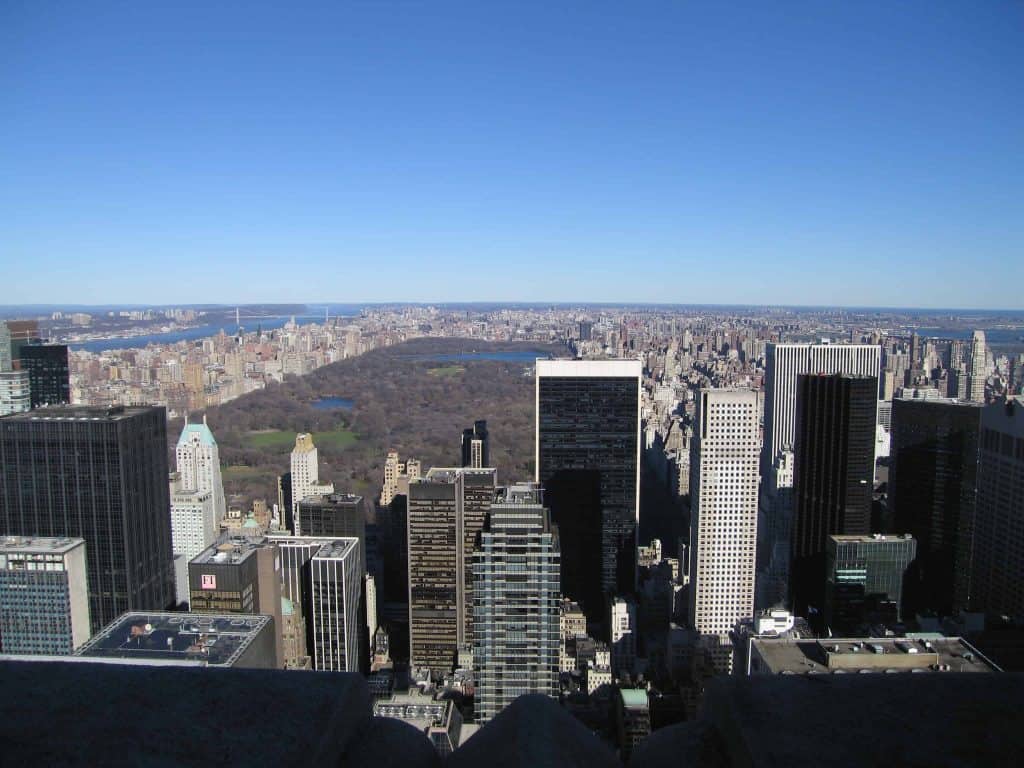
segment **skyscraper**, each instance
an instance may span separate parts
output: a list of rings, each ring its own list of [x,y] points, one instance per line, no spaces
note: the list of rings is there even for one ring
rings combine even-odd
[[[128,610],[160,610],[171,604],[174,598],[171,532],[170,528],[165,410],[161,407],[101,408],[62,406],[0,418],[0,535],[79,537],[86,541],[91,626],[95,632]]]
[[[362,496],[352,494],[334,493],[327,495],[308,496],[300,502],[299,509],[302,526],[302,535],[323,538],[357,538],[360,543],[360,553],[362,561],[366,565],[366,527]]]
[[[473,590],[472,573],[474,544],[493,502],[496,489],[496,473],[495,469],[433,468],[424,477],[410,483],[407,516],[409,580],[410,652],[411,666],[430,670],[437,677],[451,670],[459,649],[473,643]]]
[[[881,349],[878,345],[850,345],[768,344],[766,350],[764,415],[764,445],[761,458],[761,472],[765,477],[781,449],[793,450],[795,440],[797,376],[810,373],[842,374],[880,377]]]
[[[794,477],[794,506],[791,596],[798,615],[805,615],[809,605],[820,612],[823,607],[825,581],[825,554],[828,535],[866,535],[870,533],[874,470],[874,454],[878,381],[874,376],[827,375],[802,375],[798,376]]]
[[[636,531],[639,510],[641,361],[635,360],[538,360],[536,366],[536,480],[545,490],[545,498],[559,531],[562,550],[562,591],[567,597],[579,601],[591,622],[604,623],[606,616],[606,596],[631,593],[636,587]]]
[[[972,528],[975,512],[980,425],[982,408],[979,404],[942,400],[920,400],[897,398],[893,402],[888,501],[894,517],[895,529],[913,535],[917,543],[916,559],[909,575],[905,603],[911,612],[928,611],[947,616],[967,608],[970,590]]]
[[[480,723],[488,721],[520,695],[534,693],[557,697],[559,690],[560,607],[558,532],[551,527],[548,512],[542,504],[541,492],[534,485],[513,485],[500,493],[490,510],[473,561],[473,619],[475,626],[473,641],[476,694],[475,712]]]
[[[825,623],[837,637],[852,636],[876,623],[891,624],[903,620],[902,600],[904,580],[916,554],[916,542],[911,535],[891,536],[876,534],[870,536],[829,536],[827,541],[826,568],[827,580],[824,607]]]
[[[295,446],[291,454],[291,460],[292,512],[296,535],[302,535],[302,526],[299,514],[299,502],[306,497],[314,493],[313,488],[319,481],[318,468],[318,451],[313,442],[312,434],[301,433],[296,436]]]
[[[758,533],[758,547],[764,554],[764,568],[758,573],[757,596],[762,609],[788,604],[789,576],[792,548],[794,453],[784,449],[777,455],[766,480],[762,483],[761,506],[767,526]]]
[[[978,466],[977,501],[974,526],[973,555],[970,602],[971,609],[997,615],[1024,616],[1024,479],[1024,404],[1017,399],[985,406],[981,418],[980,456]]]
[[[461,467],[483,468],[490,466],[489,453],[489,441],[487,429],[487,424],[485,420],[476,420],[472,428],[465,429],[462,434],[461,451]]]
[[[21,348],[20,355],[20,367],[29,373],[32,407],[70,403],[70,385],[68,355],[67,345],[28,345]]]
[[[360,560],[358,540],[350,538],[323,538],[271,534],[266,539],[278,546],[281,566],[282,593],[299,611],[306,628],[308,652],[315,670],[357,672],[361,670],[362,651],[360,639],[362,635],[361,601],[364,567]]]
[[[18,413],[23,413],[29,411],[31,407],[31,392],[29,375],[27,371],[19,370],[0,370],[0,416]]]
[[[690,593],[689,616],[691,627],[702,635],[724,637],[735,628],[738,622],[753,616],[759,477],[758,473],[759,441],[757,393],[750,390],[705,390],[698,397],[695,434],[691,449]]]
[[[6,322],[0,320],[0,373],[12,370],[13,366],[12,362],[11,345],[11,334]]]
[[[42,654],[67,655],[87,641],[90,635],[89,605],[87,587],[85,542],[79,538],[37,538],[7,537],[0,540],[0,652],[7,654]]]
[[[218,523],[215,514],[212,494],[208,491],[185,491],[181,489],[177,473],[171,475],[170,490],[170,509],[172,544],[175,573],[175,593],[178,604],[189,600],[188,578],[188,563],[214,541],[218,534]]]
[[[214,512],[217,524],[224,517],[226,506],[219,459],[219,448],[204,415],[202,424],[185,423],[175,449],[176,467],[180,480],[180,486],[183,491],[205,491],[210,493],[213,500]],[[208,545],[212,539],[203,545]]]
[[[984,331],[974,330],[970,350],[970,366],[968,383],[969,397],[970,401],[978,403],[985,403],[985,382],[987,374],[987,363],[986,340]]]

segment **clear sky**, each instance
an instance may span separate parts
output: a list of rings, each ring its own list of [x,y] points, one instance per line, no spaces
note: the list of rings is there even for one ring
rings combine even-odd
[[[445,2],[438,0],[239,3],[195,2],[54,3],[8,0],[0,4],[0,303],[331,301],[611,301],[1024,308],[1024,4],[1016,0],[739,2]]]

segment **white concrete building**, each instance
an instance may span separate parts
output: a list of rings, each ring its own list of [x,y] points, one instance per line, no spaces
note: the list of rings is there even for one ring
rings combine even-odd
[[[313,442],[312,435],[307,433],[301,433],[296,436],[295,447],[291,454],[292,509],[296,530],[296,535],[301,535],[301,526],[299,520],[299,502],[306,497],[314,494],[314,488],[318,486],[318,451]]]

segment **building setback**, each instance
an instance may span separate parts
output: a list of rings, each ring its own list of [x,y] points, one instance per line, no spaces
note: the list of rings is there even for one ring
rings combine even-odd
[[[908,578],[905,605],[910,612],[933,612],[946,617],[967,608],[970,591],[972,529],[975,512],[981,412],[981,405],[950,400],[915,400],[898,398],[893,401],[892,428],[888,500],[894,516],[895,528],[913,535],[917,543],[917,556]]]
[[[982,414],[977,498],[973,542],[973,561],[970,602],[971,609],[997,615],[1024,616],[1024,404],[1017,400],[985,406]]]
[[[68,404],[70,400],[70,387],[68,349],[67,345],[28,345],[21,348],[20,355],[20,367],[29,373],[32,408],[48,405]]]
[[[327,495],[308,496],[299,503],[299,516],[302,522],[303,535],[321,538],[357,538],[360,542],[360,554],[363,564],[367,563],[366,554],[366,529],[362,495],[334,493]]]
[[[536,367],[536,482],[545,489],[545,500],[559,529],[562,552],[562,594],[580,603],[591,623],[604,624],[608,597],[634,592],[636,580],[636,528],[638,523],[640,472],[640,400],[642,364],[637,360],[537,360]]]
[[[486,420],[476,420],[472,428],[465,429],[462,434],[461,451],[461,467],[485,468],[490,466],[489,455],[489,440]]]
[[[520,695],[538,693],[557,698],[559,689],[560,605],[560,568],[557,532],[551,527],[548,510],[542,505],[542,492],[531,484],[512,486],[501,493],[491,508],[473,560],[473,619],[476,629],[473,638],[473,654],[476,688],[475,712],[479,723],[490,720]]]
[[[175,600],[170,521],[165,410],[161,407],[104,408],[61,406],[0,418],[0,535],[79,537],[86,541],[91,628],[95,632],[128,610],[162,610]]]
[[[442,676],[452,669],[459,648],[473,643],[473,553],[476,537],[482,530],[496,493],[496,469],[432,468],[424,478],[411,481],[409,486],[407,522],[409,575],[410,658],[413,668],[429,669],[434,676]]]
[[[85,541],[79,538],[36,538],[8,537],[0,540],[0,652],[7,654],[62,655],[71,653],[90,637],[89,605],[87,587]]]
[[[797,615],[805,616],[809,605],[819,612],[823,610],[825,584],[825,555],[828,535],[869,535],[872,503],[878,382],[873,376],[827,375],[799,375],[798,382],[794,477],[794,504],[791,595]]]

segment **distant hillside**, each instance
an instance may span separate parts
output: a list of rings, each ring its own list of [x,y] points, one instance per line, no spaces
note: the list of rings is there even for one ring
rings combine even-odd
[[[536,344],[490,343],[460,339],[420,339],[369,353],[322,368],[305,377],[293,378],[207,411],[208,421],[219,443],[227,494],[243,494],[246,505],[253,497],[276,501],[276,476],[287,471],[294,432],[313,431],[319,449],[321,478],[332,481],[338,491],[355,492],[374,500],[381,487],[384,457],[390,447],[399,451],[403,459],[411,456],[422,460],[424,468],[458,464],[461,430],[477,419],[487,419],[491,440],[491,455],[502,482],[533,477],[534,380],[526,374],[529,361],[431,360],[433,356],[469,353],[530,352],[560,354],[563,349]],[[340,398],[354,402],[350,410],[317,410],[311,403],[321,398]],[[181,429],[180,419],[168,426],[171,449]]]

